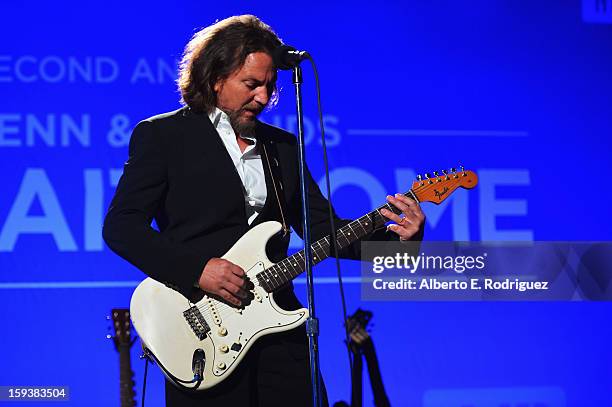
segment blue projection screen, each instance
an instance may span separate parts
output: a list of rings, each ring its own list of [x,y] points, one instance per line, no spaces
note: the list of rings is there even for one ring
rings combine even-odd
[[[422,204],[427,215],[425,239],[448,241],[612,241],[609,180],[612,165],[612,0],[540,1],[479,1],[465,2],[311,2],[301,6],[287,2],[57,2],[5,3],[0,6],[0,161],[2,179],[0,197],[0,311],[3,333],[0,339],[0,386],[69,386],[70,404],[84,406],[119,406],[119,358],[107,336],[110,308],[128,307],[132,290],[146,276],[106,248],[100,234],[103,218],[121,173],[132,128],[142,119],[180,107],[175,80],[182,49],[196,30],[231,15],[253,13],[272,26],[284,41],[314,55],[320,73],[334,206],[342,217],[356,218],[385,202],[385,195],[408,190],[416,175],[462,165],[478,173],[478,188],[458,191],[440,206]],[[348,309],[364,308],[374,312],[372,333],[391,405],[432,407],[611,406],[612,332],[608,302],[362,302],[358,262],[342,261]],[[350,400],[350,376],[343,335],[340,299],[333,260],[315,267],[317,308],[321,322],[321,365],[330,401]],[[304,98],[307,151],[310,170],[324,190],[324,174],[313,77],[310,67],[304,65]],[[280,102],[261,116],[264,121],[295,132],[297,125],[290,73],[279,73]],[[147,382],[147,406],[164,406],[162,373],[151,367]],[[131,349],[137,396],[140,401],[144,364],[137,344]],[[364,405],[374,405],[367,379],[364,385]],[[296,289],[304,302],[304,279],[297,280]],[[604,290],[611,282],[609,269],[601,281]],[[300,239],[292,240],[291,250],[300,249]]]

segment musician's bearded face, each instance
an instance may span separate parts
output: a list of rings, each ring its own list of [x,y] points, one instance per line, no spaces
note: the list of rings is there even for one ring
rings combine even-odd
[[[227,113],[234,130],[238,135],[252,135],[256,122],[256,118],[267,105],[272,95],[276,79],[276,72],[272,59],[268,54],[261,52],[248,54],[242,67],[230,74],[227,78],[217,81],[214,86],[217,97],[217,107]]]

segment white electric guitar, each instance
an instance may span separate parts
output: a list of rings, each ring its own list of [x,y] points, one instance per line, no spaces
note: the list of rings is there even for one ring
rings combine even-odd
[[[133,324],[141,339],[145,351],[158,365],[169,379],[179,387],[196,390],[211,388],[226,379],[236,368],[256,340],[265,335],[292,329],[302,324],[308,316],[308,310],[304,308],[293,311],[282,310],[274,301],[274,293],[304,271],[304,253],[301,251],[275,264],[266,257],[265,247],[269,239],[281,230],[281,223],[270,221],[257,225],[240,238],[222,258],[242,267],[253,284],[251,302],[239,309],[201,292],[201,299],[191,302],[179,293],[150,278],[146,279],[136,288],[131,300],[130,310]],[[425,178],[418,176],[411,189],[405,195],[419,202],[429,202],[440,203],[459,187],[471,189],[477,185],[477,174],[462,168],[459,172],[453,169],[440,175],[434,171],[434,178],[425,173]],[[384,225],[388,220],[379,213],[384,208],[399,213],[397,208],[386,204],[337,230],[338,246],[343,248]],[[315,265],[330,256],[331,237],[327,236],[311,244],[312,258]]]

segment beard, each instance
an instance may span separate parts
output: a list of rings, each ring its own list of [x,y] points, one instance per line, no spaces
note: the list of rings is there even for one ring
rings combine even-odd
[[[251,137],[255,137],[255,130],[257,123],[256,117],[260,113],[259,109],[246,106],[236,111],[225,112],[229,118],[230,123],[234,131],[237,135]],[[250,117],[243,116],[246,111],[250,111],[254,113],[254,115]]]

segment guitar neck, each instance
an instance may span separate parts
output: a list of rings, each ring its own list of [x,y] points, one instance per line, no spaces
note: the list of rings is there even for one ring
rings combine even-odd
[[[388,219],[383,216],[380,211],[386,209],[397,214],[402,213],[399,209],[388,203],[387,203],[342,227],[336,231],[336,240],[339,250],[343,249],[384,226]],[[257,275],[257,279],[262,287],[268,292],[273,292],[286,284],[298,276],[305,271],[305,256],[304,249],[288,257],[271,267],[263,271]],[[328,235],[310,245],[311,257],[314,265],[324,260],[332,255],[331,247],[332,237]],[[404,195],[412,199],[417,200],[414,191],[410,190]]]
[[[135,394],[134,390],[133,373],[131,369],[130,345],[123,345],[119,347],[120,387],[120,403],[121,407],[132,407],[136,405],[134,398]]]

